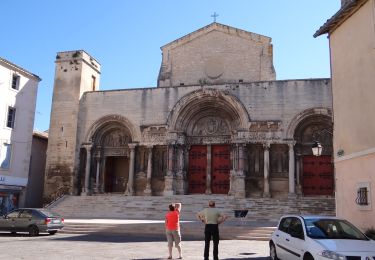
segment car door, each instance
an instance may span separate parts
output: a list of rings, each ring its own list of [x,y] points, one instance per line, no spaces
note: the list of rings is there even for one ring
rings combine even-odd
[[[280,221],[279,225],[274,235],[276,249],[278,257],[278,258],[287,260],[288,258],[287,245],[286,243],[289,236],[288,231],[289,226],[293,218],[289,217],[285,217],[280,220]]]
[[[17,231],[27,231],[28,228],[31,223],[32,225],[32,210],[28,209],[23,209],[20,213],[18,218],[16,220],[16,227]]]
[[[15,230],[15,227],[16,221],[18,217],[20,211],[18,210],[16,210],[12,212],[5,216],[5,218],[1,220],[1,230],[7,231],[11,231],[11,232]]]
[[[293,217],[288,229],[288,232],[289,236],[287,240],[288,244],[287,246],[288,250],[288,258],[286,259],[302,259],[305,251],[305,245],[306,247],[305,240],[305,235],[303,225],[301,220],[297,217]]]

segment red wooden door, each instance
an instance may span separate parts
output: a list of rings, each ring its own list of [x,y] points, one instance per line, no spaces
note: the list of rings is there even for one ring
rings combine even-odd
[[[230,180],[230,145],[213,145],[211,150],[212,158],[212,162],[211,166],[212,173],[211,189],[213,194],[228,194],[229,190]]]
[[[331,161],[331,156],[304,156],[303,159],[303,183],[302,183],[304,195],[333,195],[334,188],[334,184],[333,165]]]
[[[188,180],[188,192],[191,194],[204,194],[206,190],[206,186],[207,164],[207,147],[205,146],[195,145],[197,146],[191,146],[189,153],[189,157]]]

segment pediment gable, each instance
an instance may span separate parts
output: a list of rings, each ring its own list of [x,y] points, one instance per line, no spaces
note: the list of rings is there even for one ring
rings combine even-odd
[[[171,49],[183,45],[207,34],[214,31],[218,31],[230,35],[258,42],[265,43],[270,43],[272,38],[247,31],[219,23],[214,22],[210,24],[195,31],[177,39],[161,47],[162,50]]]

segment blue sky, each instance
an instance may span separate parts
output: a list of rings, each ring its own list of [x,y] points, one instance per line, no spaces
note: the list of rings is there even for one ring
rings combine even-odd
[[[317,78],[330,77],[328,40],[324,35],[316,39],[312,36],[317,29],[340,8],[340,0],[256,0],[191,0],[187,1],[163,0],[68,0],[61,1],[44,0],[2,0],[0,6],[0,24],[2,36],[0,43],[0,56],[32,72],[42,78],[39,87],[34,128],[43,131],[49,127],[56,53],[60,51],[77,50],[83,49],[96,58],[102,67],[100,90],[148,87],[155,87],[161,61],[160,47],[172,41],[211,23],[214,19],[210,16],[215,12],[219,14],[217,22],[248,31],[271,37],[274,47],[274,63],[277,80],[288,79]]]

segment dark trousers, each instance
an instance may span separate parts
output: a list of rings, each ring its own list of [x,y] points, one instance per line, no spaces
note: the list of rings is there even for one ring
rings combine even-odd
[[[218,260],[218,255],[219,235],[219,231],[218,224],[206,224],[205,227],[205,244],[204,255],[204,259],[207,260],[209,259],[209,255],[210,241],[212,237],[213,243],[213,258],[214,260]]]

